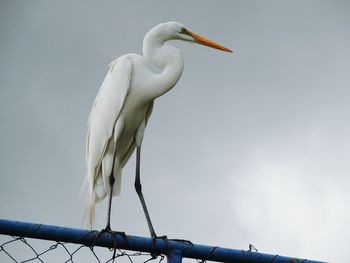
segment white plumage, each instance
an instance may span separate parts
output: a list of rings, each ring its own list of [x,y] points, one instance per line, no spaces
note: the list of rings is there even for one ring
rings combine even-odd
[[[169,40],[176,39],[199,43],[225,51],[229,50],[211,41],[192,33],[181,24],[176,22],[161,23],[149,31],[145,36],[143,44],[143,56],[135,54],[125,54],[112,62],[92,107],[88,123],[89,128],[86,142],[87,176],[89,188],[89,195],[87,208],[88,222],[92,226],[95,207],[95,203],[101,201],[108,195],[114,196],[120,193],[122,169],[129,159],[135,148],[141,146],[145,128],[153,107],[154,99],[169,91],[177,82],[183,72],[183,58],[180,50],[164,43]],[[110,176],[114,177],[115,181],[111,188]],[[152,227],[151,234],[155,235]],[[160,73],[154,72],[156,68]],[[107,226],[109,228],[109,216]],[[150,221],[146,216],[150,226]]]

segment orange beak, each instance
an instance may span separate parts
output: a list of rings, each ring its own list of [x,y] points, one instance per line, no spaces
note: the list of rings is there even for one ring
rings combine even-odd
[[[229,49],[215,42],[205,38],[205,37],[198,35],[188,30],[186,30],[186,34],[187,33],[196,40],[194,41],[196,42],[203,45],[220,50],[227,52],[228,52],[232,53],[233,52]]]

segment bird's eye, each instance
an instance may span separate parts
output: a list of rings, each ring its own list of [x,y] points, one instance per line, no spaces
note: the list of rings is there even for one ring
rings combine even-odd
[[[184,28],[182,28],[180,33],[182,34],[186,34],[187,36],[188,32],[186,29],[187,28],[182,27]]]

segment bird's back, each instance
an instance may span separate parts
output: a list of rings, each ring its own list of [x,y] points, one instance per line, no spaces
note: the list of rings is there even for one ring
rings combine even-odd
[[[141,56],[134,54],[128,54],[117,59],[110,64],[109,70],[94,102],[90,115],[88,125],[89,126],[86,144],[86,154],[88,173],[89,194],[88,209],[89,220],[92,224],[92,217],[94,213],[94,204],[104,199],[109,191],[109,176],[113,173],[115,180],[113,188],[113,195],[118,195],[120,192],[122,169],[129,159],[133,152],[138,141],[142,140],[143,132],[152,109],[153,105],[153,100],[145,100],[140,87],[143,84],[138,82],[133,77],[140,75],[149,74]]]

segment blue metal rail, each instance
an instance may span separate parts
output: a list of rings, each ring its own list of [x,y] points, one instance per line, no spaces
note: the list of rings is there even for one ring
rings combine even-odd
[[[150,238],[127,235],[123,235],[118,233],[114,236],[108,233],[102,233],[98,239],[95,238],[99,232],[87,230],[41,224],[37,224],[0,219],[0,234],[7,235],[39,239],[73,243],[89,246],[96,246],[146,252],[154,254],[162,254],[167,256],[170,263],[177,263],[181,262],[183,257],[188,258],[193,258],[201,260],[208,260],[220,262],[230,262],[234,263],[239,262],[256,262],[263,263],[267,262],[282,263],[295,263],[299,262],[308,263],[315,263],[321,261],[315,261],[282,256],[276,255],[266,254],[250,251],[222,248],[221,247],[193,244],[187,241],[167,239],[163,239],[159,238],[154,240]]]

